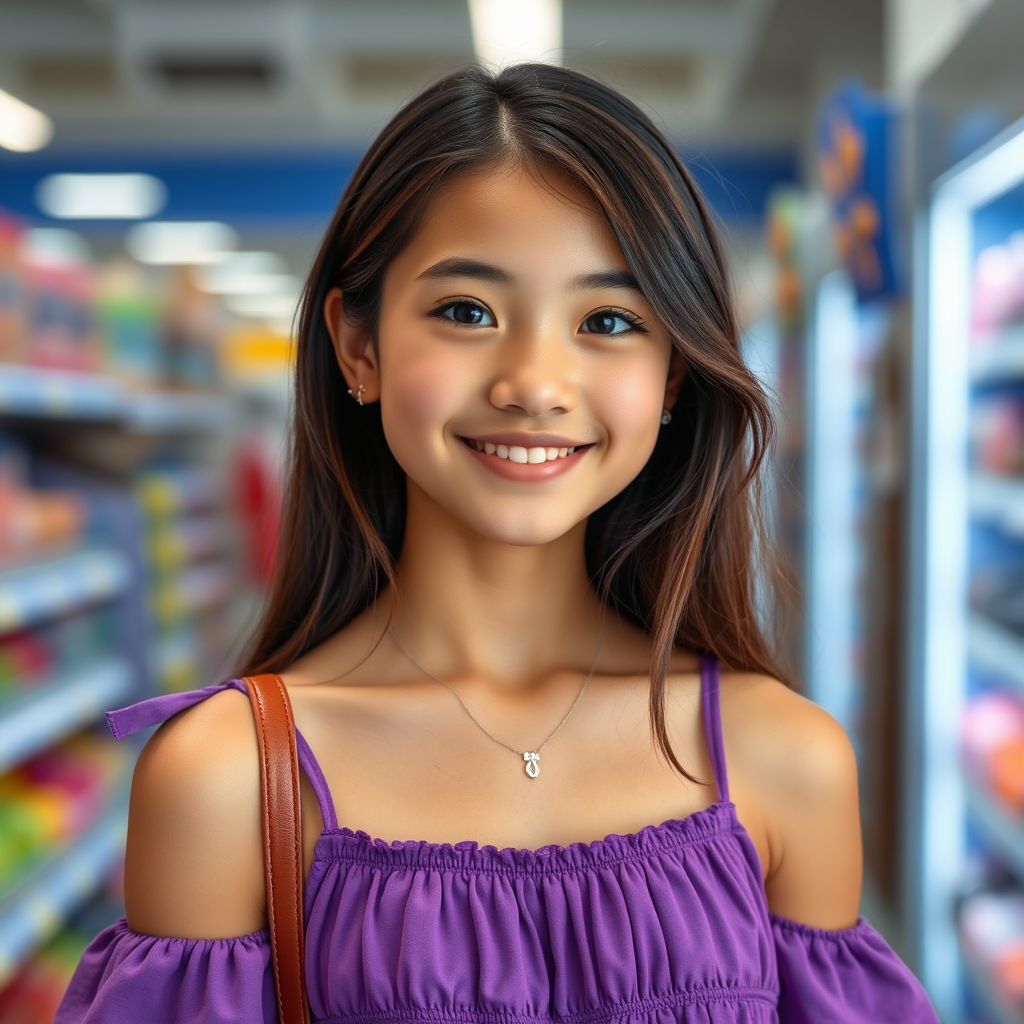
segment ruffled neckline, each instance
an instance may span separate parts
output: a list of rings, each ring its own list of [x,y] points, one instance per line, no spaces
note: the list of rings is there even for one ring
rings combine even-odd
[[[385,840],[373,837],[364,831],[341,827],[325,830],[318,839],[313,863],[339,861],[440,870],[449,869],[479,873],[549,874],[601,864],[631,860],[713,839],[718,835],[744,831],[736,816],[734,805],[728,801],[719,801],[683,818],[667,820],[658,825],[648,825],[634,833],[624,834],[611,833],[603,838],[587,842],[575,842],[566,846],[551,844],[535,849],[482,845],[474,840],[451,843],[436,843],[425,840]]]

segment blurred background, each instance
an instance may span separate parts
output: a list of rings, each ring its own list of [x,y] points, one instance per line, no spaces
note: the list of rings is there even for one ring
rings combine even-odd
[[[357,159],[399,104],[436,77],[478,59],[497,64],[528,58],[561,62],[615,84],[649,110],[687,161],[720,222],[731,262],[747,360],[776,396],[781,436],[766,482],[771,525],[794,583],[784,643],[796,683],[850,731],[860,759],[866,864],[864,911],[925,982],[946,1024],[1024,1022],[1024,121],[1023,0],[329,0],[0,0],[0,1022],[48,1022],[86,942],[121,913],[120,874],[134,745],[106,735],[102,712],[163,691],[200,687],[228,676],[275,562],[296,302],[315,249]]]

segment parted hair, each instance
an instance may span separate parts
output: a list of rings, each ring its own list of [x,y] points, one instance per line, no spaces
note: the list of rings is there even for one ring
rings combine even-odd
[[[561,172],[604,213],[639,287],[686,362],[687,374],[669,425],[663,426],[652,454],[636,479],[587,520],[586,554],[589,573],[604,602],[645,629],[652,637],[650,724],[657,749],[687,778],[670,744],[665,723],[666,677],[674,647],[715,655],[729,668],[781,675],[756,607],[765,553],[757,480],[774,435],[770,400],[740,357],[738,330],[723,253],[707,207],[680,157],[644,111],[614,89],[568,68],[523,63],[492,74],[476,67],[457,71],[431,85],[400,110],[370,146],[344,191],[306,283],[299,318],[289,462],[276,576],[239,673],[279,672],[362,612],[390,580],[403,542],[406,507],[405,475],[386,443],[378,405],[360,406],[349,398],[325,322],[323,305],[330,289],[341,288],[346,319],[376,335],[385,270],[412,237],[426,205],[440,187],[471,167],[512,162]]]

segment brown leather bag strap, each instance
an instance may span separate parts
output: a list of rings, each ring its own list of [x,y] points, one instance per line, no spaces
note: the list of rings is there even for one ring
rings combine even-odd
[[[304,950],[304,927],[300,795],[297,744],[291,706],[283,681],[277,675],[259,675],[244,679],[256,721],[260,760],[261,798],[267,905],[271,950],[281,1024],[308,1024],[310,1016],[303,976]]]

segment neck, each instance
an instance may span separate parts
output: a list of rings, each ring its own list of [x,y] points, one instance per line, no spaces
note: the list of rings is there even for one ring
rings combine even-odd
[[[411,655],[440,675],[474,674],[510,682],[532,678],[557,665],[588,669],[602,629],[603,607],[593,591],[586,568],[584,550],[585,521],[551,543],[533,546],[511,545],[484,538],[454,519],[410,482],[406,533],[398,566],[392,625]]]

